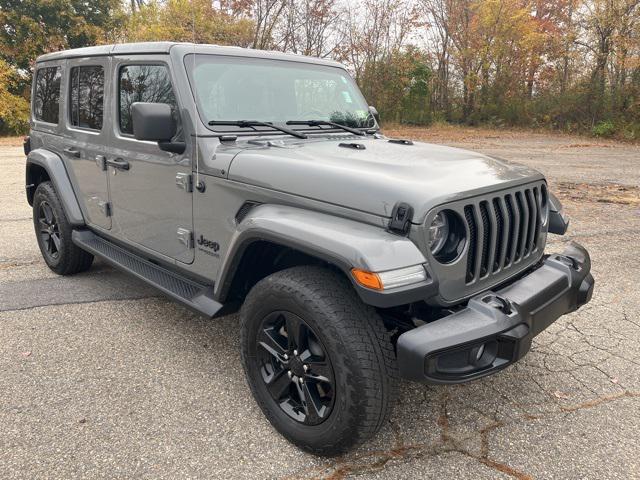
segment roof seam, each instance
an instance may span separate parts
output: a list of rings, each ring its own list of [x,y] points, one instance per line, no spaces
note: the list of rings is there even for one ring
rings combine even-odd
[[[330,59],[305,56],[284,52],[250,49],[233,46],[225,46],[209,44],[196,44],[185,42],[137,42],[129,43],[93,46],[48,53],[37,57],[36,62],[42,62],[59,60],[70,58],[100,56],[109,56],[121,54],[168,54],[175,47],[196,45],[194,46],[200,50],[195,53],[207,53],[225,55],[232,55],[245,56],[249,58],[268,58],[284,60],[299,61],[328,65],[341,66],[339,62]]]

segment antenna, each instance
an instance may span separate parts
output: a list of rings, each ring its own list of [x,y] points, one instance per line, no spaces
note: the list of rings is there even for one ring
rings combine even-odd
[[[194,109],[193,110],[193,121],[195,137],[195,144],[194,148],[195,152],[195,157],[196,177],[195,186],[198,191],[204,191],[203,186],[200,181],[199,170],[199,158],[198,135],[198,124],[197,122],[198,118],[196,97],[197,93],[197,89],[195,85],[196,50],[196,36],[195,23],[196,19],[195,8],[192,0],[191,0],[192,18],[192,40],[193,52],[192,75],[194,84],[192,84]]]

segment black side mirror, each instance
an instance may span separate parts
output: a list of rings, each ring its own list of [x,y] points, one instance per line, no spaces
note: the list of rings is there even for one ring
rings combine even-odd
[[[154,141],[158,142],[159,149],[175,153],[183,153],[186,148],[185,142],[173,142],[172,138],[176,135],[177,127],[170,105],[163,103],[154,103],[136,102],[131,105],[132,124],[134,137],[139,140]]]
[[[171,108],[168,104],[160,103],[149,103],[137,102],[132,104],[131,108],[132,122],[134,137],[139,140],[156,141],[168,141],[176,134],[176,126],[171,112]]]
[[[370,113],[372,114],[378,124],[380,123],[380,118],[379,113],[375,107],[373,106],[369,106],[368,108]]]

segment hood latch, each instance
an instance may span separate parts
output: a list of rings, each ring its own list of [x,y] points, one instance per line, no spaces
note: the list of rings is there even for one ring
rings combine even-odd
[[[388,225],[388,231],[403,235],[407,235],[410,229],[413,215],[413,207],[406,203],[402,202],[397,202],[393,208],[391,218]]]

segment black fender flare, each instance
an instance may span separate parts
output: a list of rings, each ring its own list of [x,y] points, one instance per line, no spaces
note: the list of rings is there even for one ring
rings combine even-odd
[[[388,306],[405,304],[424,298],[437,286],[432,277],[429,282],[391,292],[378,292],[367,289],[355,283],[351,274],[352,267],[375,272],[383,271],[423,264],[428,270],[427,261],[419,249],[409,238],[388,232],[383,228],[320,212],[282,205],[264,204],[253,208],[237,227],[232,237],[214,289],[216,299],[224,302],[245,250],[255,241],[267,241],[297,250],[335,266],[347,276],[364,302],[376,306]]]
[[[76,226],[82,226],[86,224],[77,198],[74,191],[62,159],[55,153],[42,148],[39,148],[31,151],[27,157],[26,166],[26,186],[27,200],[31,206],[33,202],[33,197],[37,185],[34,184],[34,166],[36,165],[46,171],[62,203],[67,218],[71,225]]]

